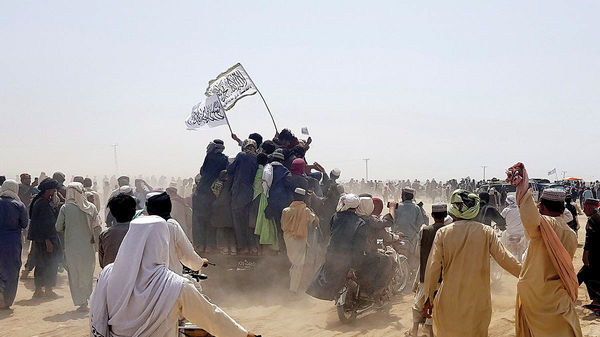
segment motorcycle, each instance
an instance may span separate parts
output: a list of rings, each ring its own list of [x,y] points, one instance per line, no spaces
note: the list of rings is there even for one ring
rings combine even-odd
[[[215,337],[198,326],[183,320],[180,323],[178,327],[178,336],[185,337]],[[198,273],[198,271],[194,271],[184,266],[183,271],[183,275],[188,275],[197,282],[208,279],[208,277],[206,274]],[[208,263],[203,266],[205,267],[209,265],[209,264],[214,266],[216,264]]]
[[[403,258],[401,262],[402,273],[403,277],[401,289],[398,292],[411,293],[412,289],[411,285],[414,285],[418,276],[418,268],[419,262],[416,258],[416,256],[413,252],[415,248],[412,242],[408,238],[408,236],[401,234],[398,241],[393,243],[392,246]]]
[[[391,257],[393,264],[393,273],[391,279],[386,287],[380,295],[376,298],[372,296],[367,296],[362,293],[358,278],[354,270],[349,271],[345,282],[343,286],[339,291],[335,303],[339,320],[343,323],[349,323],[355,320],[357,316],[366,312],[372,309],[377,309],[382,307],[390,301],[391,297],[400,293],[405,289],[408,284],[409,274],[409,267],[407,257],[399,253],[389,245],[383,248],[380,248],[379,252]],[[379,239],[377,241],[378,245],[383,246],[383,240]]]

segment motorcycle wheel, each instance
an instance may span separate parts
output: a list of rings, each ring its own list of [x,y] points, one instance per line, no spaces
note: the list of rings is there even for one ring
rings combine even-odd
[[[396,294],[399,294],[406,290],[409,282],[410,274],[410,270],[409,266],[408,261],[405,257],[400,257],[401,260],[394,276],[393,287],[392,291]]]
[[[355,320],[357,315],[355,310],[347,311],[345,310],[344,306],[336,306],[339,319],[342,323],[347,324],[351,323]]]

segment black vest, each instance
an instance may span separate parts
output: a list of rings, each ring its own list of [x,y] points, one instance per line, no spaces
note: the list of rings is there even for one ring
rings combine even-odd
[[[420,250],[420,269],[419,267],[420,275],[420,283],[424,282],[425,275],[425,271],[427,264],[428,259],[436,234],[439,229],[445,225],[443,223],[439,224],[435,223],[434,224],[423,227],[422,232]]]

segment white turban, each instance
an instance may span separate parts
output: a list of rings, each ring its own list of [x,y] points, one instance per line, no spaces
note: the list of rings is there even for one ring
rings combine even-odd
[[[339,202],[337,206],[336,211],[339,212],[345,211],[349,209],[353,209],[358,208],[359,204],[360,204],[360,200],[358,196],[354,194],[345,194],[340,197]]]
[[[356,213],[361,216],[368,216],[372,214],[374,209],[374,206],[373,199],[369,197],[360,197],[359,201],[359,205]]]
[[[128,185],[124,185],[124,186],[119,187],[117,194],[123,193],[124,194],[129,194],[129,195],[133,193],[133,191],[132,187]]]
[[[67,185],[66,193],[65,202],[74,204],[82,211],[94,219],[97,215],[97,210],[93,204],[86,199],[84,190],[82,184],[78,182],[72,182]]]
[[[96,250],[98,249],[99,235],[102,230],[101,220],[95,205],[87,200],[82,184],[77,182],[72,182],[67,185],[65,201],[67,203],[75,204],[80,210],[86,214],[87,224],[93,239],[94,239],[94,246]]]
[[[14,180],[9,179],[9,180],[4,181],[0,189],[0,196],[9,197],[19,201],[21,201],[18,195],[19,187],[18,183]]]
[[[516,206],[516,196],[514,195],[508,195],[506,199],[508,206]]]

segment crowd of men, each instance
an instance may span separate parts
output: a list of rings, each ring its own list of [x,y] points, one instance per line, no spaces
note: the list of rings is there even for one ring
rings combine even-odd
[[[407,238],[417,275],[412,334],[416,336],[421,323],[432,336],[486,336],[491,314],[490,285],[490,256],[509,273],[519,278],[516,329],[518,336],[582,336],[574,306],[578,284],[585,283],[592,303],[588,307],[600,309],[600,219],[597,196],[599,184],[574,184],[562,189],[544,189],[536,208],[524,166],[513,168],[512,184],[517,193],[491,189],[481,191],[482,183],[469,178],[441,183],[432,179],[423,185],[418,181],[379,182],[370,181],[339,183],[340,169],[327,172],[320,164],[307,162],[311,139],[302,141],[285,128],[270,141],[253,132],[244,142],[233,135],[240,147],[235,157],[227,157],[223,140],[216,139],[208,144],[203,165],[195,179],[173,180],[149,178],[153,187],[140,177],[131,187],[128,176],[104,180],[101,193],[92,179],[75,175],[69,184],[61,171],[32,180],[30,174],[22,174],[19,181],[2,179],[0,193],[0,309],[8,309],[14,301],[19,278],[34,273],[34,298],[53,298],[58,271],[66,269],[73,304],[81,311],[91,310],[92,336],[106,336],[110,329],[118,335],[135,335],[141,332],[158,331],[157,335],[168,335],[182,316],[221,336],[254,336],[202,296],[194,283],[183,276],[183,266],[199,271],[208,261],[200,255],[216,253],[231,255],[283,255],[290,261],[290,291],[295,294],[305,292],[324,301],[334,299],[350,269],[362,276],[364,293],[379,301],[391,279],[392,260],[379,249],[381,238],[388,245],[400,234]],[[583,258],[584,268],[575,276],[572,261],[577,242],[577,198],[588,218]],[[430,212],[414,199],[419,196],[435,201]],[[148,324],[148,306],[165,318]],[[101,272],[94,293],[93,278],[97,254]],[[22,245],[29,256],[21,272]]]

